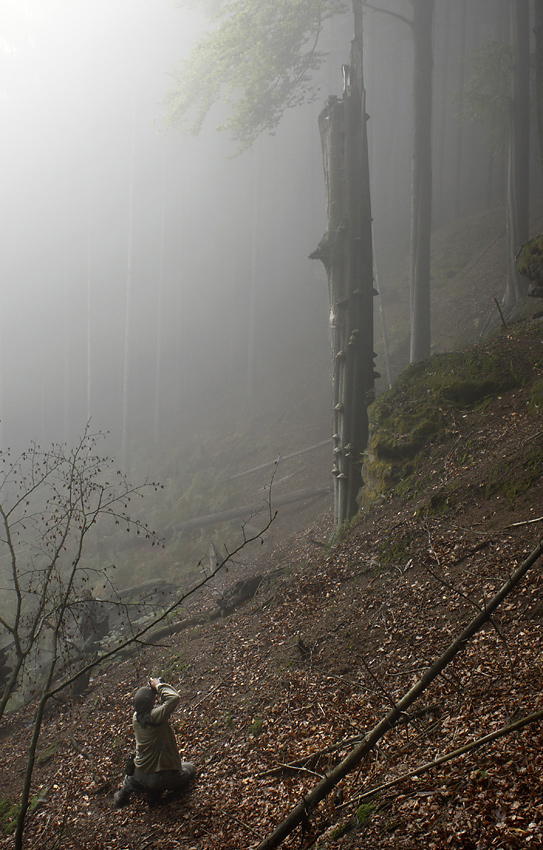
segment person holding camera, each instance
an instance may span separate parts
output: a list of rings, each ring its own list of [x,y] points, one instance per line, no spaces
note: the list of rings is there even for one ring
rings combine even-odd
[[[136,754],[127,761],[125,778],[122,786],[114,795],[114,803],[117,808],[127,805],[133,792],[145,792],[150,806],[157,803],[163,791],[178,792],[185,790],[196,771],[193,763],[181,761],[174,733],[169,724],[168,719],[179,703],[180,696],[171,685],[167,684],[160,678],[150,678],[148,687],[139,688],[134,697],[133,727],[136,743]]]

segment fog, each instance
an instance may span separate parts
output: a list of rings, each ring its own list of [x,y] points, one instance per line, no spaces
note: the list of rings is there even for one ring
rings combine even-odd
[[[213,418],[225,396],[247,398],[270,372],[270,359],[288,344],[302,315],[307,328],[320,324],[322,359],[314,369],[326,369],[326,287],[322,272],[306,259],[324,230],[324,204],[314,203],[314,193],[323,198],[319,140],[314,128],[319,107],[313,104],[311,117],[291,114],[279,136],[265,138],[240,158],[211,122],[197,139],[164,130],[162,101],[171,81],[169,76],[201,31],[202,21],[194,13],[174,8],[169,0],[84,0],[53,4],[39,18],[18,16],[17,26],[5,27],[0,108],[3,158],[3,190],[0,201],[2,227],[1,398],[1,447],[76,439],[90,417],[93,428],[111,432],[111,449],[128,457],[126,441],[154,442],[181,431],[196,415]],[[309,129],[293,147],[290,141],[305,124]]]
[[[334,20],[325,37],[331,53],[320,74],[322,98],[287,114],[276,135],[263,137],[239,157],[226,137],[214,130],[221,108],[211,116],[198,139],[165,130],[163,99],[171,83],[170,75],[203,31],[204,21],[194,10],[177,8],[168,0],[7,1],[2,8],[0,110],[3,176],[0,203],[3,297],[0,318],[0,443],[2,448],[77,439],[90,418],[93,428],[110,431],[110,449],[127,467],[151,447],[179,444],[184,433],[219,424],[224,412],[270,391],[278,416],[319,375],[324,386],[329,374],[328,300],[325,276],[320,264],[306,259],[325,231],[325,202],[317,117],[328,94],[341,95],[341,64],[349,60],[350,15]],[[373,212],[378,259],[392,242],[407,241],[410,227],[412,50],[409,28],[388,15],[366,15],[366,83],[368,98]],[[435,25],[435,226],[503,200],[505,163],[487,158],[487,131],[479,125],[460,125],[452,98],[466,72],[458,46],[462,31],[461,6],[439,0]],[[478,0],[476,11],[469,3],[463,55],[488,40],[507,35],[502,6],[492,0]],[[323,393],[316,424],[328,427],[328,394]],[[390,0],[389,9],[405,13],[405,0]],[[461,148],[462,169],[452,168]]]

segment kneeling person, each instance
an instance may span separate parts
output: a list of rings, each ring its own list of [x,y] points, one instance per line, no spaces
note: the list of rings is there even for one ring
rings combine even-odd
[[[134,703],[133,726],[136,742],[136,754],[132,765],[127,764],[127,773],[122,787],[114,795],[114,803],[118,808],[127,804],[132,793],[146,791],[149,803],[157,802],[162,791],[183,791],[196,773],[193,763],[181,761],[174,733],[168,722],[169,717],[180,702],[180,696],[171,685],[165,683],[159,678],[150,678],[148,687],[142,687],[135,694]],[[158,696],[160,704],[154,705]]]

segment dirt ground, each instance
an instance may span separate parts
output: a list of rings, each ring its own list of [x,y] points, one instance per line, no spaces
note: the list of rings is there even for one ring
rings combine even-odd
[[[443,442],[432,448],[419,473],[418,496],[410,501],[389,499],[338,541],[330,545],[331,519],[327,513],[309,528],[248,562],[230,564],[217,583],[224,589],[248,574],[264,574],[255,597],[228,616],[180,633],[96,672],[83,698],[55,702],[48,713],[39,746],[32,791],[42,799],[28,817],[27,847],[99,850],[175,850],[247,850],[254,849],[391,708],[453,640],[539,543],[543,519],[543,483],[536,477],[529,488],[510,496],[487,486],[497,468],[514,479],[516,463],[521,468],[527,447],[543,451],[543,422],[529,401],[542,370],[535,369],[525,387],[504,394],[483,408],[463,412]],[[407,714],[282,844],[286,848],[471,848],[543,848],[543,734],[540,720],[464,755],[359,800],[360,796],[542,707],[543,668],[542,659],[543,575],[539,560],[516,591],[507,598],[492,621],[470,641]],[[185,797],[151,809],[141,797],[119,811],[113,808],[112,793],[121,784],[124,760],[132,745],[130,722],[132,693],[152,675],[161,675],[179,690],[182,702],[172,721],[184,758],[194,761],[199,774]],[[10,715],[0,730],[1,799],[18,801],[32,721],[31,708]],[[185,615],[194,614],[202,599],[186,606]],[[13,836],[3,836],[0,848],[13,847]],[[452,483],[459,498],[447,504]]]

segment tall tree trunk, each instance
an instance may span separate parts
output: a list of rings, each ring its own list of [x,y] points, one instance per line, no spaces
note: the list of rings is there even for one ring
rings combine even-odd
[[[158,444],[161,434],[161,391],[163,328],[164,299],[166,256],[166,187],[167,183],[166,176],[166,149],[164,145],[162,153],[161,172],[161,203],[158,257],[159,261],[157,302],[154,384],[154,404],[153,433],[154,443]]]
[[[535,84],[536,106],[539,146],[539,157],[541,166],[543,169],[543,0],[534,0],[535,20],[534,26],[535,42]]]
[[[125,294],[125,317],[123,363],[122,411],[121,434],[121,454],[124,474],[129,474],[129,396],[130,372],[130,344],[132,301],[133,271],[134,212],[135,151],[135,140],[133,135],[130,160],[127,243]]]
[[[353,0],[355,35],[351,48],[351,65],[344,67],[344,89],[342,101],[334,96],[330,97],[319,119],[327,195],[327,230],[318,247],[311,257],[322,261],[327,271],[329,289],[331,338],[334,367],[333,384],[334,520],[337,527],[358,512],[357,496],[362,484],[362,456],[367,446],[368,434],[367,406],[372,397],[374,384],[373,363],[373,274],[371,213],[365,101],[362,64],[362,0]]]
[[[453,138],[454,163],[453,167],[454,181],[454,190],[453,207],[455,220],[460,216],[461,206],[462,173],[463,157],[464,122],[458,117],[455,122],[455,128]],[[460,52],[458,59],[458,82],[457,87],[460,99],[459,108],[460,116],[462,112],[462,97],[465,75],[464,71],[465,65],[466,18],[467,14],[466,5],[466,0],[460,0],[459,6],[460,24],[459,44],[458,45]]]
[[[413,8],[413,22],[412,27],[414,51],[413,89],[414,109],[414,128],[413,151],[411,243],[411,301],[410,305],[411,319],[411,338],[410,361],[414,362],[428,357],[430,353],[431,329],[430,302],[430,260],[432,201],[432,71],[433,67],[432,38],[433,13],[435,0],[411,0]]]
[[[254,395],[257,342],[257,304],[258,292],[260,233],[260,221],[261,213],[263,164],[261,151],[251,151],[252,159],[252,173],[253,183],[252,188],[251,245],[248,302],[247,337],[246,376],[246,398],[251,399]]]
[[[93,170],[92,153],[91,151],[89,166],[88,178],[87,219],[87,252],[86,285],[87,290],[86,295],[87,300],[86,307],[86,316],[87,320],[86,337],[87,348],[86,355],[87,365],[86,388],[86,404],[87,422],[90,421],[92,411],[91,400],[92,374],[92,322],[91,318],[92,310],[92,286],[93,232],[92,222],[94,205],[93,200],[93,181],[94,175]]]
[[[527,287],[515,266],[515,257],[519,248],[529,237],[529,78],[530,74],[529,59],[529,0],[510,0],[511,39],[513,60],[511,98],[510,140],[508,168],[507,213],[506,227],[507,231],[506,249],[507,253],[507,283],[503,301],[504,310],[510,314],[527,292]]]
[[[435,88],[440,93],[433,107],[434,116],[433,145],[433,164],[438,179],[434,183],[433,203],[434,217],[438,226],[445,224],[450,220],[449,212],[450,206],[448,198],[448,179],[450,170],[448,166],[449,144],[452,135],[450,123],[451,115],[451,110],[449,102],[449,92],[451,88],[451,53],[456,52],[451,14],[453,10],[450,3],[446,3],[443,8],[442,16],[439,22],[439,29],[441,36],[439,44],[436,48],[436,55],[440,57],[438,79],[434,70]]]

